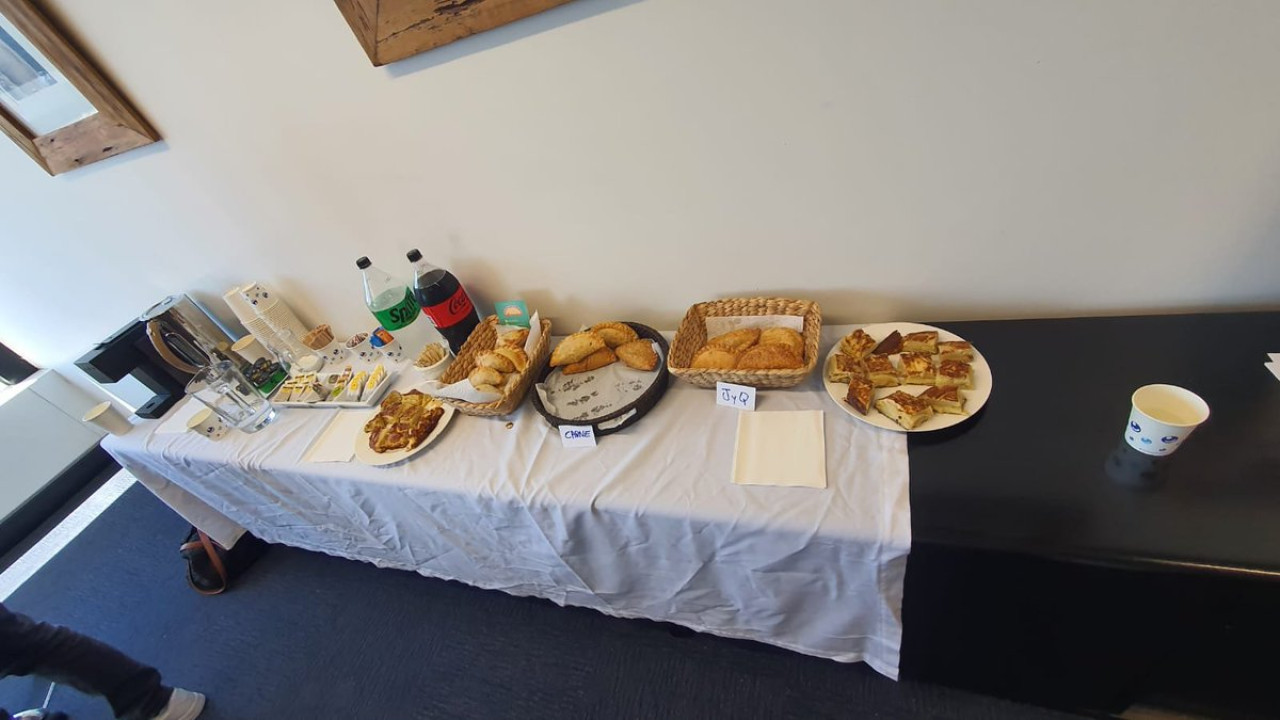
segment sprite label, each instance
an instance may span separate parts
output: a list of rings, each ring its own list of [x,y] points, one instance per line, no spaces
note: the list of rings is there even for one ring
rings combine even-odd
[[[390,331],[395,331],[407,326],[416,320],[419,314],[419,306],[410,292],[406,287],[403,301],[393,306],[380,310],[374,310],[373,313],[382,327]]]

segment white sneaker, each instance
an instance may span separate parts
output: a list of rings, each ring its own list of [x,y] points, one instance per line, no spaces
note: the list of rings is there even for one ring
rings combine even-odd
[[[195,720],[203,710],[206,699],[204,695],[179,688],[175,688],[167,705],[153,720]]]

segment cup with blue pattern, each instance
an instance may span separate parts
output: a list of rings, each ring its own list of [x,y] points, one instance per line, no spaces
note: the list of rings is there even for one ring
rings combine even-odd
[[[1132,408],[1125,434],[1126,442],[1135,449],[1148,455],[1161,456],[1172,454],[1198,426],[1208,419],[1210,412],[1208,404],[1192,391],[1177,386],[1164,384],[1145,385],[1132,394]]]

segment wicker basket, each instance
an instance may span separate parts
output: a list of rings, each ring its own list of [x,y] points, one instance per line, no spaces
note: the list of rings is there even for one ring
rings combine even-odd
[[[498,400],[488,403],[474,403],[448,398],[439,398],[444,402],[450,404],[463,414],[478,416],[503,416],[512,413],[519,405],[548,361],[551,330],[550,320],[541,319],[542,334],[531,356],[528,367],[521,373],[518,381]],[[495,347],[497,336],[497,317],[492,315],[476,326],[454,361],[441,377],[440,382],[447,385],[466,379],[476,367],[476,356]]]
[[[667,360],[670,373],[698,387],[714,388],[718,380],[761,388],[780,388],[798,385],[817,365],[821,317],[820,310],[816,302],[778,298],[733,298],[695,304],[689,309],[675,334]],[[755,370],[721,370],[691,369],[689,365],[694,355],[707,341],[705,318],[729,316],[760,316],[764,315],[791,315],[803,317],[804,365],[801,369]]]

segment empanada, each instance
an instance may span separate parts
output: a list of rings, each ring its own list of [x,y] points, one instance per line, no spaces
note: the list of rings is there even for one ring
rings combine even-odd
[[[738,353],[718,347],[708,345],[700,349],[693,357],[690,364],[690,368],[701,369],[726,370],[732,369],[737,365]]]
[[[526,328],[522,328],[517,330],[505,333],[499,333],[497,337],[496,347],[511,347],[523,349],[528,337],[530,331]]]
[[[738,353],[756,344],[760,337],[761,331],[757,328],[740,328],[713,338],[707,342],[707,346],[718,347]]]
[[[747,370],[774,369],[800,369],[804,364],[801,356],[791,351],[788,347],[780,345],[757,345],[743,353],[738,359],[736,368]]]
[[[500,395],[504,393],[501,388],[494,385],[486,384],[482,384],[473,386],[479,392],[491,393]]]
[[[593,353],[606,347],[605,342],[600,336],[590,331],[573,333],[567,337],[556,347],[551,356],[550,365],[554,367],[558,367],[581,361]]]
[[[471,384],[477,389],[481,389],[480,386],[485,385],[495,386],[503,384],[503,374],[494,369],[486,367],[476,367],[470,374],[468,378]]]
[[[616,322],[605,322],[593,326],[590,330],[601,337],[609,348],[616,348],[623,344],[636,340],[638,336],[634,329],[624,323]]]
[[[796,354],[803,358],[804,352],[804,339],[800,333],[788,328],[775,327],[761,330],[758,345],[768,345],[773,344],[786,346]]]
[[[487,351],[477,355],[477,362],[479,366],[493,369],[503,373],[514,372],[516,367],[512,360],[502,354],[495,351]]]
[[[511,362],[514,367],[516,372],[523,372],[529,366],[529,358],[522,348],[499,347],[494,351]]]
[[[613,351],[607,347],[603,347],[578,362],[568,364],[563,366],[561,370],[563,374],[568,375],[590,371],[604,367],[616,361],[617,357]]]
[[[650,371],[654,370],[657,366],[659,358],[653,347],[652,341],[645,339],[637,339],[621,345],[616,348],[616,354],[627,366],[637,370]]]

